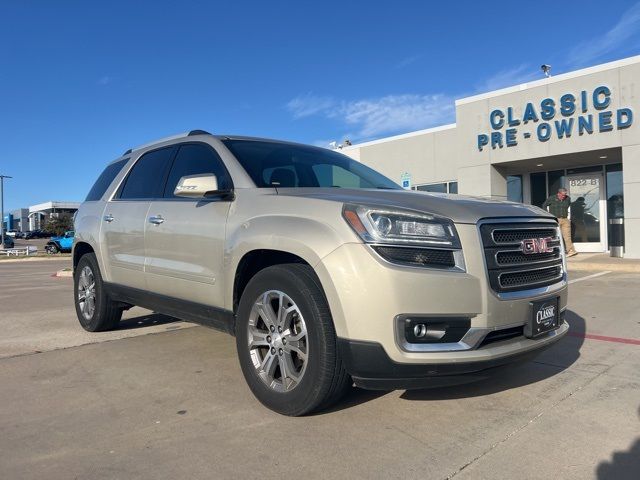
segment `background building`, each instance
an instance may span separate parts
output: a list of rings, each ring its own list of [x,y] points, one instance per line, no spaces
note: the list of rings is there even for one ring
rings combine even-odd
[[[26,208],[21,208],[4,215],[5,230],[9,230],[28,231],[28,218],[29,210]]]
[[[42,228],[47,220],[65,215],[73,216],[80,206],[80,202],[50,201],[35,205],[29,207],[28,222],[29,226],[28,230],[34,230]]]
[[[342,152],[375,168],[398,182],[419,190],[491,197],[540,205],[560,187],[567,187],[572,199],[571,213],[574,239],[579,252],[607,252],[610,241],[610,219],[623,219],[626,240],[625,257],[640,258],[640,128],[636,116],[640,109],[640,55],[617,61],[455,101],[457,123],[345,147]]]

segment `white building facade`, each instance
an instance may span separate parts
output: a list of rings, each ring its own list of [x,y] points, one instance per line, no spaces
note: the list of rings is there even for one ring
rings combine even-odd
[[[640,258],[640,119],[636,118],[640,113],[640,56],[629,58],[455,101],[457,123],[345,147],[342,152],[378,170],[399,183],[409,180],[413,189],[506,199],[539,205],[561,187],[567,188],[572,199],[571,215],[573,235],[578,252],[604,252],[609,250],[616,224],[623,222],[625,257]]]
[[[42,228],[48,219],[66,215],[69,216],[73,216],[80,206],[80,202],[56,201],[50,201],[35,205],[29,207],[28,221],[29,231]]]

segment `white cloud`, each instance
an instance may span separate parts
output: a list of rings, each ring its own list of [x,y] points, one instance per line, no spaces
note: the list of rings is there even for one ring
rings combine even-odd
[[[636,3],[626,11],[615,25],[603,35],[597,36],[574,47],[570,52],[568,62],[574,68],[586,65],[620,48],[631,49],[636,49],[640,44],[640,3]]]
[[[286,108],[292,113],[293,117],[297,119],[319,114],[325,114],[335,106],[336,102],[331,97],[317,96],[311,93],[306,93],[308,94],[298,96],[287,103]]]
[[[351,128],[353,132],[350,138],[365,138],[393,132],[422,129],[452,121],[454,117],[455,106],[453,97],[442,94],[419,95],[415,94],[389,95],[382,97],[339,102],[331,97],[320,97],[307,94],[293,99],[287,104],[287,108],[296,119],[317,115],[332,119],[338,119]]]
[[[477,92],[488,92],[502,88],[521,84],[536,79],[542,78],[539,70],[537,71],[528,64],[522,64],[517,66],[501,70],[489,77],[480,84],[476,86]]]
[[[339,114],[347,125],[357,128],[357,135],[361,137],[370,137],[391,132],[417,130],[434,126],[449,122],[453,120],[455,113],[454,98],[443,94],[418,95],[414,94],[404,94],[402,95],[390,95],[378,98],[366,99],[343,103],[339,109]]]

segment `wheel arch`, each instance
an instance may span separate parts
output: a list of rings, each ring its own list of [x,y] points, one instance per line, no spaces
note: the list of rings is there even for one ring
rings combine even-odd
[[[73,247],[72,251],[73,263],[73,269],[74,271],[79,261],[82,256],[88,253],[94,253],[95,255],[95,251],[89,243],[85,242],[77,242]]]
[[[293,253],[282,250],[272,249],[254,249],[245,253],[239,261],[236,267],[233,277],[232,310],[236,313],[241,296],[250,280],[260,271],[272,266],[286,264],[294,263],[306,265],[313,269],[312,265],[302,257]],[[318,277],[318,284],[322,287]]]

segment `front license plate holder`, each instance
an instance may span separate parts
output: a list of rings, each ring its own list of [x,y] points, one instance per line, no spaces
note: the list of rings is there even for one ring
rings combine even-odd
[[[530,338],[536,338],[558,328],[559,324],[559,297],[553,297],[542,300],[534,301],[530,302],[530,313],[529,318],[524,328],[525,337]]]

